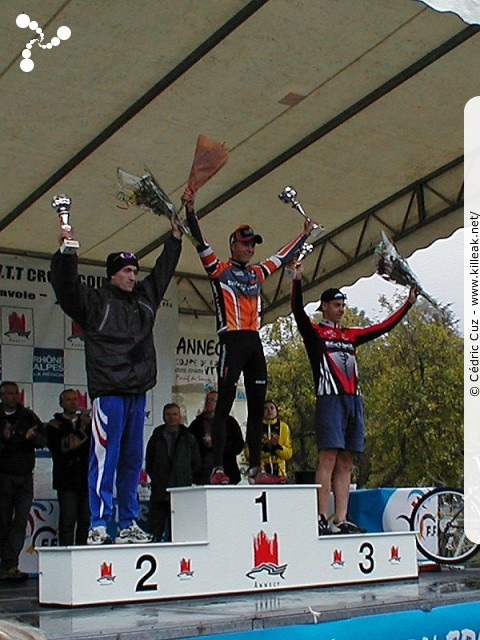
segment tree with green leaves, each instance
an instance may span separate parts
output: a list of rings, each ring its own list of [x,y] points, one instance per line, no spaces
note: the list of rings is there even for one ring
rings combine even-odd
[[[463,339],[458,332],[452,314],[447,310],[442,314],[420,298],[405,319],[389,334],[373,342],[359,352],[360,377],[364,401],[367,430],[367,443],[366,454],[359,468],[359,481],[368,486],[426,486],[434,484],[461,484],[463,471]],[[381,298],[381,306],[388,314],[393,306]]]

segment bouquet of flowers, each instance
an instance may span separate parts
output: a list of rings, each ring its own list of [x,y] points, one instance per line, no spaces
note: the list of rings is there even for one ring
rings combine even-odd
[[[181,218],[175,206],[168,197],[151,172],[145,169],[146,173],[141,177],[130,174],[119,167],[117,169],[117,180],[119,187],[119,191],[117,197],[128,206],[133,205],[145,208],[157,215],[164,215],[170,218],[174,218],[182,232],[189,236],[190,232],[186,221]]]
[[[149,170],[145,169],[145,174],[141,176],[136,176],[128,173],[119,167],[117,169],[117,180],[119,188],[117,197],[128,206],[133,205],[145,208],[157,215],[164,215],[175,220],[180,229],[192,242],[194,241],[186,220],[180,215],[186,202],[193,199],[198,189],[206,183],[225,163],[228,158],[228,152],[224,146],[211,140],[205,136],[200,135],[197,140],[196,148],[187,186],[183,195],[180,207],[177,209],[168,196]]]
[[[225,146],[210,139],[203,135],[199,135],[197,141],[194,157],[189,176],[186,188],[182,197],[182,203],[190,199],[193,199],[197,191],[209,180],[213,177],[226,162],[228,158],[228,152]]]
[[[439,303],[423,290],[417,277],[410,267],[406,259],[399,254],[395,246],[382,230],[382,239],[375,251],[377,269],[377,273],[383,278],[404,286],[416,286],[420,294],[436,308],[441,310]]]

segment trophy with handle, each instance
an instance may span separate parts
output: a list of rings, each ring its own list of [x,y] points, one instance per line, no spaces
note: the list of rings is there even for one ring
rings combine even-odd
[[[72,200],[67,194],[62,194],[53,197],[51,205],[55,210],[59,217],[61,229],[69,233],[71,232],[72,228],[69,222]],[[69,235],[63,239],[60,249],[61,253],[72,254],[76,253],[80,246],[79,242]]]
[[[297,199],[297,193],[295,189],[290,186],[286,186],[283,190],[278,196],[281,201],[287,204],[291,204],[292,208],[299,212],[305,219],[310,220],[310,217],[307,215],[299,201]],[[314,227],[310,234],[312,238],[317,238],[325,230],[323,226],[316,223],[314,223]]]

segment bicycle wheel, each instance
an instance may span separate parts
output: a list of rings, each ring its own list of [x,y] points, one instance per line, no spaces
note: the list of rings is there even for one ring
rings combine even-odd
[[[413,509],[410,520],[410,530],[416,532],[416,542],[418,550],[426,557],[438,563],[445,564],[460,564],[475,555],[479,550],[480,546],[467,539],[464,528],[464,496],[462,491],[454,488],[438,488],[428,492],[422,497]]]

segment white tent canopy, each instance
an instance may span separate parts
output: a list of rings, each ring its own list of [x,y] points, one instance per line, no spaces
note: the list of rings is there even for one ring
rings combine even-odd
[[[472,24],[480,24],[480,0],[419,0],[424,2],[427,5],[438,11],[450,11],[458,15],[466,22]]]
[[[120,209],[115,178],[117,166],[139,175],[147,165],[174,202],[178,202],[188,175],[197,136],[201,133],[226,144],[231,155],[226,165],[198,194],[197,207],[204,233],[221,258],[228,255],[227,236],[238,223],[249,222],[265,239],[257,257],[267,257],[302,228],[302,218],[278,200],[277,193],[292,183],[305,210],[327,228],[306,261],[306,300],[315,300],[322,289],[334,283],[346,285],[374,271],[372,252],[384,229],[404,255],[450,234],[463,223],[463,107],[478,91],[479,27],[467,25],[453,13],[441,13],[413,0],[203,0],[129,0],[125,2],[70,0],[3,0],[0,9],[0,114],[2,125],[0,164],[2,199],[0,252],[47,257],[55,250],[58,222],[49,202],[56,193],[68,193],[73,199],[72,222],[81,245],[80,260],[87,264],[102,264],[108,252],[125,249],[139,254],[143,267],[151,267],[168,230],[168,221],[136,208]],[[180,312],[213,315],[210,290],[194,248],[186,242],[177,270]],[[71,37],[49,50],[31,46],[32,71],[21,71],[22,52],[36,31],[15,25],[20,12],[37,22],[48,42],[62,25],[71,29]],[[264,309],[267,322],[288,311],[289,280],[278,274],[264,285]]]

